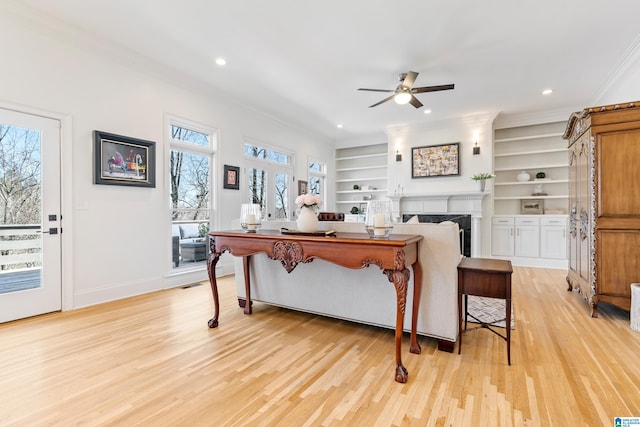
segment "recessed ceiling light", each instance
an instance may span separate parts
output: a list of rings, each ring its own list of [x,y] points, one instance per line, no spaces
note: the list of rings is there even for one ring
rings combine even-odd
[[[432,112],[433,111],[429,109],[425,109],[424,112],[424,114],[431,114]]]
[[[552,89],[546,89],[542,91],[542,94],[545,95],[549,95],[554,92],[553,91]]]
[[[226,60],[223,58],[217,58],[215,61],[215,62],[218,66],[222,66],[226,65]]]
[[[341,124],[337,124],[337,128],[342,129],[343,127],[343,125]]]

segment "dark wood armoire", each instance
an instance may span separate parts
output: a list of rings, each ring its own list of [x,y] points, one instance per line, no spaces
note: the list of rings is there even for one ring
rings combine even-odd
[[[630,310],[631,298],[630,284],[640,282],[640,101],[590,108],[571,114],[563,137],[569,141],[569,267],[567,278],[570,290],[576,287],[589,303],[591,317],[597,317],[598,303],[603,302],[612,304],[626,310]]]

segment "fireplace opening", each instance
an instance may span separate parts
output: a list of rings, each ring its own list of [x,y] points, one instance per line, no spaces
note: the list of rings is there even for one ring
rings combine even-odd
[[[471,257],[471,215],[434,214],[402,214],[402,222],[405,222],[414,216],[417,216],[420,223],[437,223],[445,221],[451,221],[457,223],[460,229],[460,241],[461,253],[467,257]]]

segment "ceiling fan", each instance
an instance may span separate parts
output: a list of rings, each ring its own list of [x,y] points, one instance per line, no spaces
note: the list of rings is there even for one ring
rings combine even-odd
[[[390,92],[394,94],[370,106],[369,108],[377,106],[392,99],[398,104],[404,104],[411,103],[416,109],[421,107],[424,105],[413,95],[419,93],[432,92],[437,91],[454,89],[454,84],[412,88],[418,74],[417,72],[410,71],[407,73],[401,73],[399,76],[400,83],[395,90],[373,89],[359,88],[358,90],[364,91],[385,92]]]

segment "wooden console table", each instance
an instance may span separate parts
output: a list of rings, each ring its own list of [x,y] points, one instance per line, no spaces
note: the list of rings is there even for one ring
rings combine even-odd
[[[215,231],[209,233],[210,252],[207,260],[207,264],[214,304],[214,315],[208,324],[210,328],[218,327],[219,311],[219,301],[215,271],[215,267],[221,254],[226,251],[235,256],[242,256],[245,277],[246,303],[244,309],[244,314],[251,314],[249,257],[255,254],[264,253],[270,258],[280,262],[287,272],[291,272],[301,263],[308,263],[317,258],[348,268],[359,269],[374,265],[378,266],[394,285],[396,290],[396,322],[395,333],[396,361],[395,380],[404,384],[408,377],[408,373],[401,360],[401,348],[409,273],[407,266],[411,266],[414,274],[414,295],[412,309],[410,352],[419,354],[421,350],[417,340],[416,327],[421,293],[422,275],[418,251],[419,243],[424,237],[420,235],[391,235],[389,239],[371,239],[366,233],[338,233],[333,237],[317,236],[285,235],[275,230],[261,230],[256,233],[247,233],[240,231]]]

